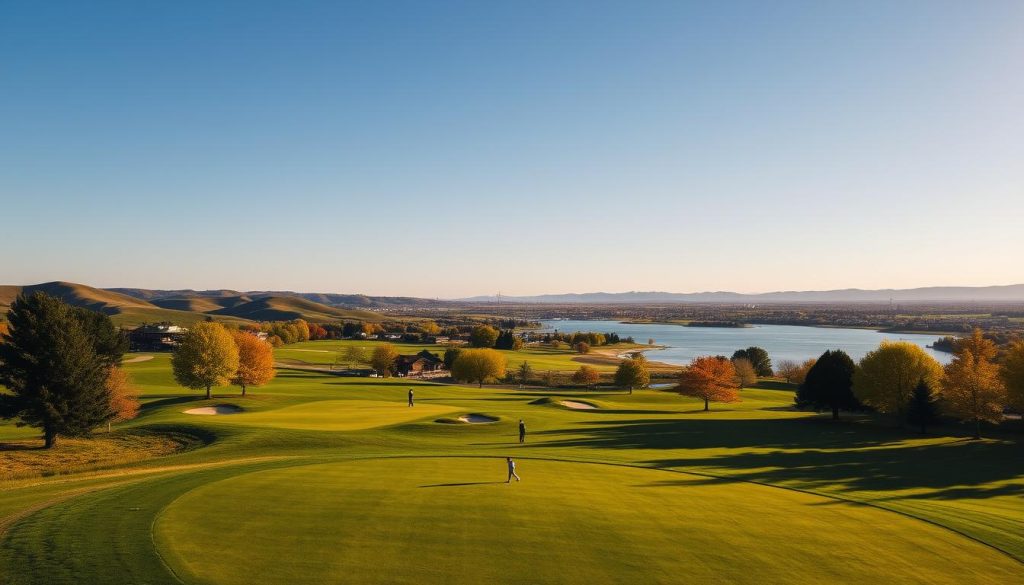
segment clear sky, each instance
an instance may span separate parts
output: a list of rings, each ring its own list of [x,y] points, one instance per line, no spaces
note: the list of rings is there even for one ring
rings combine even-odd
[[[1024,1],[977,1],[525,2],[302,2],[74,2],[5,0],[0,9],[0,284],[67,280],[108,287],[276,289],[449,297],[474,295],[639,290],[757,292],[775,290],[1024,283]]]

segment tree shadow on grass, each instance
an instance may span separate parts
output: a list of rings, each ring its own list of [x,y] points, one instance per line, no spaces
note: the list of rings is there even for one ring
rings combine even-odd
[[[581,421],[570,427],[536,432],[545,439],[544,445],[552,447],[584,447],[604,449],[656,449],[763,448],[767,447],[784,449],[876,447],[899,442],[906,438],[905,434],[877,429],[878,432],[866,432],[853,423],[838,423],[817,418],[799,419],[776,418],[770,419],[739,419],[699,418],[700,410],[695,410],[690,417],[596,420]],[[609,411],[609,416],[623,412]],[[648,415],[657,411],[641,411]]]
[[[724,479],[679,480],[682,486],[743,480],[770,484],[793,485],[805,489],[821,489],[840,494],[847,492],[896,492],[894,498],[949,499],[983,498],[1024,493],[1024,442],[1011,435],[979,442],[954,436],[923,444],[909,440],[920,436],[909,431],[863,423],[842,421],[837,423],[823,418],[734,420],[689,418],[679,419],[584,421],[565,429],[539,431],[533,434],[547,439],[533,446],[568,448],[674,450],[673,457],[643,461],[644,465],[728,476]],[[930,491],[904,495],[897,492],[922,489]],[[994,486],[988,484],[1010,480],[1014,485]]]

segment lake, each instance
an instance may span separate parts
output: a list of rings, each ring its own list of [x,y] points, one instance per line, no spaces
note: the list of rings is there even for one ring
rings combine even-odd
[[[622,337],[632,336],[637,343],[646,343],[648,339],[654,339],[656,344],[667,346],[667,349],[648,352],[649,359],[672,364],[684,365],[700,355],[720,355],[731,356],[735,350],[756,345],[767,350],[773,363],[788,359],[800,362],[819,355],[829,349],[843,349],[856,361],[875,348],[884,340],[910,341],[923,347],[934,342],[941,335],[890,333],[883,333],[876,330],[776,325],[757,325],[741,328],[692,327],[668,324],[631,324],[607,320],[543,320],[544,331],[617,333]],[[951,361],[951,354],[926,348],[925,351],[942,363]]]

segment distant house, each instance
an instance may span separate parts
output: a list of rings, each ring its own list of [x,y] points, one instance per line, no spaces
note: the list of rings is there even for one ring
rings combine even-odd
[[[167,324],[155,324],[153,325],[143,325],[132,330],[128,334],[130,351],[171,351],[177,346],[188,330],[180,326]]]
[[[396,370],[399,376],[410,376],[414,377],[419,376],[435,375],[445,370],[443,359],[428,351],[425,350],[413,355],[400,355],[396,360]]]

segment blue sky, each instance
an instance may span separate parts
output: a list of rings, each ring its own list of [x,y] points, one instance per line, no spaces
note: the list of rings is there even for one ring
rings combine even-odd
[[[1024,3],[1018,2],[340,2],[8,2],[0,8],[0,282],[22,284],[61,279],[113,287],[274,289],[451,297],[477,294],[647,290],[770,290],[1006,284],[1024,281]]]

